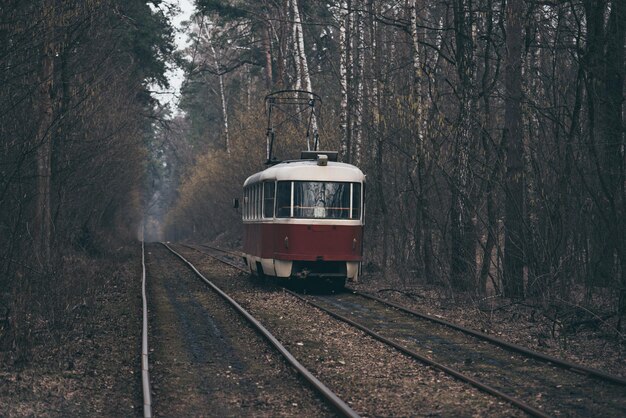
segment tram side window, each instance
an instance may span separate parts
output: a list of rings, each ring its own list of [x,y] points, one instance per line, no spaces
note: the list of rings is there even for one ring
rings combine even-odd
[[[253,219],[257,219],[258,217],[258,189],[257,185],[253,185],[253,204],[252,208],[253,212],[253,216],[252,214]]]
[[[252,189],[250,186],[248,189],[248,195],[247,204],[248,202],[247,218],[250,219],[252,218]]]
[[[258,219],[261,217],[261,184],[257,184],[255,188],[256,190],[256,199],[255,214],[255,218]]]
[[[286,218],[290,217],[291,209],[291,181],[282,181],[277,183],[276,204],[276,217],[281,218]]]
[[[254,199],[253,214],[253,218],[258,220],[259,216],[259,184],[255,185],[253,189],[254,191]]]
[[[256,187],[256,211],[255,215],[256,219],[260,219],[262,214],[261,208],[262,204],[262,184],[257,184]]]
[[[252,211],[252,188],[249,186],[247,190],[247,219],[251,219]]]
[[[274,213],[274,204],[275,182],[264,182],[263,185],[263,195],[264,201],[263,205],[264,217],[267,218],[272,218]]]
[[[251,188],[251,219],[255,219],[256,215],[255,210],[256,212],[256,187],[254,184]]]
[[[252,188],[248,187],[247,192],[247,219],[251,219],[251,207],[252,202],[251,189]]]
[[[256,187],[256,218],[259,219],[262,217],[262,184],[257,184]]]
[[[250,219],[251,217],[251,206],[252,202],[251,189],[252,188],[248,187],[247,192],[247,215],[247,219]]]
[[[249,219],[253,220],[254,218],[254,186],[251,186],[249,192],[250,196],[249,203]]]
[[[351,219],[360,219],[361,213],[361,183],[352,183],[353,190],[352,191],[353,195],[352,200],[352,210]]]

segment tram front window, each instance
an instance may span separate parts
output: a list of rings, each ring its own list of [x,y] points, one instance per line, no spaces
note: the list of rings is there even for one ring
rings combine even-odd
[[[276,210],[276,218],[289,218],[291,215],[291,182],[283,181],[278,183],[277,187]]]
[[[278,182],[277,211],[276,217],[283,217],[329,219],[354,219],[360,217],[360,209],[354,210],[355,205],[360,207],[360,184],[356,183],[324,182],[317,182],[295,181],[292,188],[292,182]]]

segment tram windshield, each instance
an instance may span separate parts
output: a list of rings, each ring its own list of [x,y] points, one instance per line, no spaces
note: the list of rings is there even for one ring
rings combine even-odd
[[[276,217],[283,218],[310,218],[333,219],[359,219],[361,211],[361,183],[331,182],[283,181],[277,184]]]

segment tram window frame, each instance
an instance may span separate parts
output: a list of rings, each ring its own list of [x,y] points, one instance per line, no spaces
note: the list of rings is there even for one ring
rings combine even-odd
[[[276,186],[275,211],[275,218],[291,218],[292,196],[292,181],[278,181]]]

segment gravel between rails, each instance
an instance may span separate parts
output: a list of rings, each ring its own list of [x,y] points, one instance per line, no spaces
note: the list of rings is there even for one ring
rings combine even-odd
[[[428,367],[422,365],[341,322],[335,320],[276,288],[251,281],[248,277],[199,252],[176,245],[177,249],[208,277],[215,275],[215,271],[228,272],[213,280],[260,320],[302,363],[360,414],[369,416],[524,416],[522,412],[498,400]]]
[[[328,408],[265,341],[252,330],[244,319],[204,284],[172,254],[158,243],[147,247],[148,277],[148,300],[150,312],[150,340],[151,347],[150,364],[153,392],[153,411],[155,416],[298,416],[302,415],[321,416],[333,416]],[[210,280],[224,273],[214,268]]]

